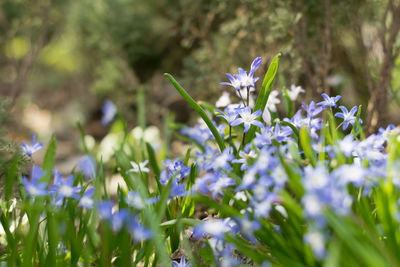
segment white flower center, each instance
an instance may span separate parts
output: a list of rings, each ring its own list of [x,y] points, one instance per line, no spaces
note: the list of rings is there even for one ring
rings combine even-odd
[[[60,190],[59,190],[61,194],[68,197],[72,196],[73,192],[73,191],[72,187],[64,185],[60,187]]]

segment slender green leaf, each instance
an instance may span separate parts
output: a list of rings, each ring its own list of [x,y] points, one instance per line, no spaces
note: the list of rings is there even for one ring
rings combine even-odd
[[[272,86],[274,80],[278,70],[279,65],[280,53],[274,57],[274,58],[271,63],[265,76],[262,85],[262,87],[256,101],[254,109],[255,111],[260,110],[264,110],[267,103]],[[245,143],[246,144],[248,143],[254,138],[257,127],[253,125],[252,125],[248,132],[247,131]],[[258,119],[261,120],[261,118]]]
[[[177,90],[183,97],[194,109],[201,117],[207,125],[210,130],[212,133],[221,151],[225,150],[225,144],[218,131],[210,119],[205,112],[193,99],[185,90],[170,74],[167,73],[163,74],[167,77]]]

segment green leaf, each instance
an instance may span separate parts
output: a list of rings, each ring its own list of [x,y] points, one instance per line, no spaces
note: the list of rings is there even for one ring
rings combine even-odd
[[[166,73],[164,75],[169,79],[176,89],[182,96],[195,110],[201,117],[207,125],[210,130],[212,133],[221,151],[225,150],[225,145],[223,140],[218,131],[210,119],[205,112],[194,100],[177,81],[170,74]]]
[[[11,166],[5,166],[6,172],[6,176],[5,195],[5,201],[6,199],[7,203],[12,195],[12,191],[14,183],[17,178],[18,165],[20,156],[18,154],[16,155],[15,155],[10,165]]]
[[[89,151],[86,144],[85,140],[85,136],[86,136],[85,132],[81,124],[78,121],[77,126],[80,132],[82,145],[85,153],[88,154],[89,152]]]
[[[255,104],[254,111],[260,110],[264,110],[267,103],[272,86],[274,80],[278,70],[279,65],[280,53],[274,57],[274,58],[271,63],[265,76],[263,81],[261,90],[258,96]],[[257,127],[253,125],[252,125],[246,135],[245,144],[249,143],[253,138],[254,138]],[[261,120],[261,118],[258,119]]]
[[[151,144],[150,144],[146,142],[146,145],[149,162],[152,169],[155,175],[158,177],[160,176],[160,169],[158,165],[154,150],[153,151],[153,146],[152,148]]]
[[[291,123],[286,121],[280,121],[280,124],[286,126],[290,127],[291,129],[295,134],[298,139],[299,137],[299,132],[297,128]]]
[[[197,225],[197,224],[202,222],[203,221],[189,218],[183,218],[181,219],[174,219],[161,223],[160,225],[162,228],[166,228],[173,227],[178,223],[180,223],[185,226],[193,226]]]
[[[56,154],[56,140],[55,136],[53,136],[50,143],[49,144],[44,157],[42,168],[46,173],[41,179],[42,182],[49,183],[52,175],[52,171],[54,167]]]
[[[357,136],[359,132],[361,139],[365,139],[365,135],[362,127],[360,123],[360,119],[361,113],[362,105],[359,105],[357,113],[355,122],[351,131],[351,133],[353,136]]]
[[[316,161],[315,154],[312,147],[311,143],[311,139],[307,131],[307,128],[303,127],[300,131],[300,142],[304,151],[304,153],[306,157],[315,168],[316,165]]]
[[[47,208],[47,213],[48,241],[48,253],[46,261],[46,265],[49,266],[56,266],[56,253],[58,238],[58,228],[57,230],[58,223],[56,220],[55,214],[50,209],[50,207]]]

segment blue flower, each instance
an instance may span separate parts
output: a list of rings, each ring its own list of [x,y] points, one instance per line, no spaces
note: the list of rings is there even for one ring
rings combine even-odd
[[[117,113],[117,108],[113,102],[109,100],[107,100],[102,108],[102,111],[103,115],[101,121],[102,125],[104,125],[104,126],[110,123],[114,118]]]
[[[125,201],[129,207],[133,207],[139,210],[142,210],[145,206],[146,204],[144,200],[140,195],[138,192],[132,191],[128,191],[127,196],[124,197]]]
[[[261,57],[257,57],[252,63],[251,65],[251,69],[248,75],[244,70],[240,68],[238,69],[239,73],[239,75],[238,76],[241,83],[241,85],[243,88],[250,87],[255,87],[255,83],[258,79],[258,77],[254,77],[255,72],[259,67],[262,61]]]
[[[142,224],[138,222],[138,221],[135,217],[131,217],[130,219],[129,226],[129,230],[131,234],[134,241],[134,242],[139,243],[143,242],[143,241],[147,240],[153,236],[153,235],[152,231],[143,226]]]
[[[344,164],[346,165],[342,165],[333,171],[332,175],[337,179],[339,185],[344,187],[345,186],[350,183],[354,185],[356,187],[360,187],[364,185],[366,181],[367,172],[368,171],[362,167],[361,164]]]
[[[181,197],[187,195],[188,193],[185,188],[185,184],[179,183],[178,183],[177,179],[174,179],[172,183],[170,194],[170,198],[177,197]]]
[[[230,126],[231,126],[234,121],[235,121],[238,116],[238,113],[234,111],[229,111],[226,113],[223,112],[219,110],[215,110],[217,111],[215,112],[219,114],[215,116],[219,117],[224,118]]]
[[[181,160],[176,159],[173,161],[169,160],[171,159],[166,159],[163,163],[166,168],[163,170],[160,176],[160,182],[162,185],[166,185],[171,177],[176,178],[178,183],[190,173],[190,168],[184,166],[184,162]]]
[[[173,261],[172,262],[173,267],[191,267],[191,263],[188,261],[186,261],[184,255],[182,255],[180,261],[181,262]]]
[[[75,187],[73,186],[73,182],[74,178],[72,174],[68,176],[69,177],[65,180],[63,179],[61,174],[57,171],[55,170],[54,172],[55,180],[54,184],[50,189],[56,193],[57,195],[56,202],[57,204],[61,204],[65,197],[66,198],[74,198],[79,200],[81,195],[77,194],[81,191],[81,187]]]
[[[248,75],[242,68],[238,68],[238,70],[239,74],[236,74],[232,75],[228,73],[226,73],[227,76],[230,81],[230,83],[226,82],[219,83],[222,85],[228,85],[233,87],[238,91],[242,88],[251,87],[255,88],[255,83],[258,79],[258,77],[254,77],[255,72],[259,67],[262,61],[261,57],[257,57],[252,63],[251,65],[251,69]]]
[[[343,119],[343,130],[345,130],[347,129],[349,124],[354,125],[356,118],[355,114],[356,114],[358,108],[355,105],[349,112],[346,107],[342,106],[339,106],[339,107],[342,111],[335,114],[335,117],[338,117]],[[360,125],[362,122],[362,121],[360,118],[359,121]]]
[[[231,267],[240,265],[241,263],[235,256],[234,248],[232,244],[226,244],[223,248],[223,250],[221,251],[216,251],[216,249],[213,249],[215,254],[216,261],[219,263],[218,266],[223,267]]]
[[[256,136],[253,142],[254,145],[260,148],[264,147],[264,146],[272,144],[273,133],[271,127],[269,126],[264,127],[266,128],[261,129],[261,133],[256,132]]]
[[[334,107],[338,106],[336,104],[341,98],[341,96],[339,95],[335,97],[329,97],[327,94],[323,93],[322,96],[324,99],[325,100],[318,103],[317,104],[317,105],[321,105],[323,107]]]
[[[93,187],[89,189],[83,194],[83,195],[79,201],[79,206],[87,209],[91,209],[93,207],[94,201],[92,198],[92,197],[94,193],[94,189]]]
[[[355,141],[353,135],[349,134],[342,139],[340,140],[338,140],[338,146],[341,152],[347,157],[348,157],[352,156],[353,150],[354,152],[357,146],[359,142]]]
[[[261,228],[261,225],[259,221],[254,220],[250,220],[248,212],[247,214],[246,212],[243,218],[237,217],[232,218],[237,222],[239,226],[240,232],[243,236],[249,240],[254,244],[256,243],[256,239],[253,233]]]
[[[282,142],[286,142],[291,139],[291,138],[288,136],[292,134],[292,131],[290,127],[286,126],[282,127],[282,131],[280,128],[279,122],[276,122],[274,129],[273,137],[275,138],[277,142],[281,143]]]
[[[210,184],[215,182],[218,178],[218,175],[213,173],[207,173],[202,176],[196,179],[194,186],[192,187],[192,191],[198,191],[202,193],[203,194],[208,194],[210,190],[209,187]]]
[[[298,129],[300,129],[305,123],[305,121],[301,115],[301,110],[300,108],[290,120],[288,118],[284,118],[284,121],[290,122],[293,125]]]
[[[106,201],[102,201],[97,203],[97,210],[100,218],[104,220],[106,220],[110,219],[112,215],[112,211],[113,205],[111,201],[107,200]]]
[[[247,145],[246,145],[245,149],[239,152],[239,159],[234,159],[233,158],[232,163],[239,163],[243,165],[241,165],[241,169],[243,172],[246,168],[247,170],[247,160],[252,158],[253,159],[257,157],[257,155],[253,149],[250,149],[250,144],[249,144]]]
[[[96,175],[96,165],[94,157],[90,155],[84,155],[79,161],[79,168],[85,177],[89,179],[93,179]]]
[[[41,183],[39,182],[40,178],[44,176],[44,171],[39,167],[35,165],[34,165],[31,172],[31,182],[25,177],[21,178],[26,191],[29,196],[35,197],[40,196],[44,196],[48,194],[47,189],[46,191],[47,184],[43,182]]]
[[[264,191],[267,193],[263,200],[259,201],[255,199],[251,199],[250,204],[253,208],[254,210],[254,214],[256,218],[262,217],[263,218],[267,218],[271,212],[273,203],[278,199],[277,195],[273,193],[266,190]],[[266,178],[265,181],[269,181]],[[255,189],[253,191],[257,189],[255,187]]]
[[[311,231],[304,235],[304,242],[310,245],[314,254],[317,257],[315,258],[322,259],[326,254],[325,243],[325,239],[321,232],[317,231]]]
[[[213,138],[213,136],[211,132],[207,126],[202,124],[198,124],[193,127],[184,127],[181,131],[181,133],[188,136],[192,139],[196,141],[201,145],[205,144],[205,142]]]
[[[23,141],[21,145],[23,150],[23,154],[25,154],[30,157],[32,156],[32,154],[39,150],[43,147],[43,144],[41,142],[35,143],[35,135],[33,132],[31,139],[31,143],[32,144],[28,145],[24,142]]]
[[[312,118],[319,114],[323,109],[323,107],[316,107],[316,105],[314,101],[311,101],[308,107],[306,104],[302,103],[302,105],[303,109],[307,112],[307,116],[308,118]]]
[[[212,220],[208,220],[196,225],[194,228],[193,233],[193,237],[197,239],[199,239],[209,235],[218,239],[222,239],[225,233],[229,232],[233,229],[232,228],[229,224],[229,219],[221,220],[223,219],[216,219]]]
[[[196,163],[202,171],[203,170],[208,171],[212,169],[213,162],[215,157],[218,153],[218,149],[214,149],[209,146],[206,145],[204,148],[204,152],[195,151],[196,156],[195,161]]]
[[[227,170],[228,171],[232,170],[232,166],[231,168],[230,163],[234,158],[233,151],[232,147],[228,147],[220,154],[215,157],[213,162],[212,165],[212,169],[216,170],[214,171],[218,171],[221,169]]]
[[[264,126],[261,122],[256,119],[262,114],[262,113],[261,109],[253,113],[251,113],[251,108],[249,107],[245,107],[239,111],[240,118],[237,119],[231,123],[231,126],[235,126],[239,125],[243,123],[244,125],[244,131],[245,133],[249,130],[251,125],[254,125],[262,129]]]
[[[212,192],[212,197],[215,198],[218,194],[222,194],[222,190],[228,187],[236,184],[234,180],[224,175],[220,175],[217,180],[213,183],[210,184],[209,187],[210,192]]]
[[[234,89],[239,90],[241,89],[241,82],[238,75],[237,74],[233,75],[229,74],[231,73],[226,73],[227,76],[230,81],[230,83],[226,82],[222,82],[219,84],[224,85],[226,85],[234,87]]]
[[[127,219],[129,214],[127,210],[123,209],[116,212],[115,211],[109,219],[110,221],[111,227],[114,232],[118,232],[123,228],[125,223]]]

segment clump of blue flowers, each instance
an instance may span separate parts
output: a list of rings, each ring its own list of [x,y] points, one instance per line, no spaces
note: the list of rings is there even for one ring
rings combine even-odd
[[[300,94],[306,91],[300,86],[272,89],[279,63],[279,55],[273,59],[262,84],[258,86],[256,74],[262,63],[261,57],[252,62],[249,73],[240,67],[237,74],[226,74],[229,80],[220,84],[230,86],[236,101],[225,93],[214,108],[210,103],[198,105],[171,75],[166,74],[177,90],[202,118],[194,127],[184,126],[176,136],[186,135],[191,140],[182,153],[168,151],[168,146],[155,152],[152,145],[143,141],[139,144],[124,132],[107,164],[101,162],[94,149],[80,159],[76,169],[69,173],[61,173],[56,170],[54,144],[49,145],[42,168],[33,164],[30,175],[23,176],[20,183],[21,203],[15,205],[9,198],[1,207],[0,223],[4,232],[2,242],[8,242],[4,258],[11,264],[29,263],[54,265],[67,259],[73,265],[112,265],[193,266],[309,266],[338,265],[394,266],[399,264],[400,238],[400,130],[392,124],[367,137],[363,130],[361,107],[345,108],[340,95],[330,96],[324,93],[315,101],[299,101]],[[23,153],[28,160],[42,146],[33,135],[31,145],[22,144]],[[109,102],[104,108],[103,124],[110,123],[117,113],[116,106]],[[6,175],[16,174],[19,168],[9,168]]]

